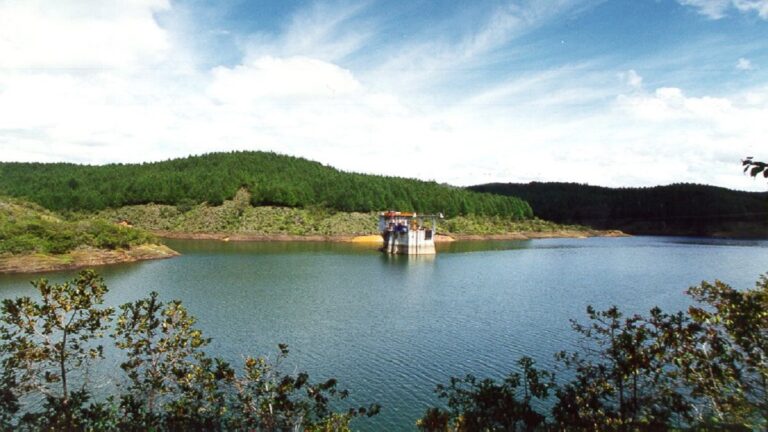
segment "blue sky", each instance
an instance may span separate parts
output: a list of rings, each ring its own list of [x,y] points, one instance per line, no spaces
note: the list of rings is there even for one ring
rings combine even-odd
[[[740,157],[768,158],[768,0],[684,0],[392,1],[206,1],[0,0],[0,161],[64,161],[81,163],[140,162],[227,150],[268,150],[312,159],[349,171],[412,177],[460,185],[488,182],[571,181],[610,186],[646,186],[691,181],[747,190],[768,190],[767,182],[744,177],[739,170]]]

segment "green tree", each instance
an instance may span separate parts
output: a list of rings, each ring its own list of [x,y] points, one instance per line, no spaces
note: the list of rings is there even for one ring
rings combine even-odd
[[[516,372],[510,373],[501,383],[491,379],[478,380],[473,374],[462,378],[452,377],[448,386],[439,384],[435,390],[439,397],[447,400],[449,411],[444,411],[438,408],[430,408],[416,424],[420,429],[426,431],[515,431],[519,430],[532,431],[544,424],[545,416],[533,409],[531,402],[535,399],[540,401],[546,399],[553,385],[553,375],[549,372],[537,369],[534,360],[529,357],[523,357],[517,362],[523,373]]]
[[[84,377],[90,362],[103,357],[103,347],[97,343],[107,328],[113,309],[100,306],[107,289],[102,280],[94,271],[84,271],[71,281],[59,284],[50,284],[45,278],[33,283],[41,295],[40,303],[28,297],[4,300],[0,310],[2,314],[0,332],[4,384],[6,398],[5,409],[15,409],[17,402],[40,396],[44,398],[43,412],[28,412],[23,421],[43,429],[75,429],[81,421],[78,416],[81,406],[89,400],[89,394]],[[71,382],[74,374],[77,384]]]
[[[558,426],[582,430],[593,430],[599,424],[601,430],[611,430],[662,429],[673,421],[687,418],[689,407],[685,400],[685,395],[678,392],[674,382],[669,376],[664,354],[667,347],[662,343],[661,332],[664,327],[659,325],[663,320],[650,321],[638,314],[625,318],[616,306],[603,311],[597,311],[590,306],[586,309],[590,324],[584,325],[572,320],[572,328],[582,336],[585,348],[577,352],[561,352],[556,357],[574,374],[574,378],[556,391],[558,400],[553,409],[554,418]],[[652,316],[661,317],[661,311],[656,308],[650,312]]]
[[[356,408],[345,412],[334,412],[329,403],[336,398],[345,399],[348,392],[338,389],[335,378],[316,384],[311,383],[307,373],[283,374],[281,364],[288,354],[287,346],[281,344],[278,358],[274,362],[265,357],[246,357],[242,375],[238,375],[228,363],[220,359],[207,356],[202,350],[211,341],[194,327],[195,320],[177,300],[164,305],[153,291],[148,298],[123,305],[116,321],[115,339],[117,346],[126,352],[127,360],[120,365],[128,377],[127,393],[120,394],[120,409],[123,427],[165,430],[297,430],[322,430],[326,426],[334,428],[328,430],[346,430],[352,418],[359,415],[374,415],[379,411],[376,406]]]
[[[281,343],[276,359],[272,361],[265,357],[246,357],[244,365],[244,372],[242,376],[231,376],[229,380],[234,389],[229,407],[234,415],[230,416],[226,429],[288,431],[300,428],[307,431],[348,431],[350,421],[357,416],[373,416],[378,414],[380,407],[375,404],[369,406],[350,409],[345,412],[334,412],[329,405],[333,399],[344,400],[348,395],[347,390],[339,390],[335,379],[330,379],[320,383],[311,383],[308,374],[302,372],[295,375],[287,375],[281,372],[281,364],[289,353],[288,347]]]
[[[207,356],[203,351],[209,341],[195,326],[196,321],[179,301],[160,302],[157,294],[121,306],[112,333],[116,345],[126,355],[120,367],[127,374],[119,392],[97,402],[92,401],[87,369],[90,362],[103,358],[103,349],[98,343],[107,330],[114,313],[112,308],[100,307],[107,288],[96,272],[82,271],[73,281],[52,285],[43,279],[34,283],[43,298],[39,302],[27,297],[3,300],[0,323],[0,429],[89,431],[93,430],[164,431],[266,430],[345,431],[353,417],[376,415],[377,405],[335,411],[337,401],[346,398],[348,392],[338,389],[335,378],[313,384],[306,373],[284,374],[280,365],[288,353],[287,347],[280,345],[280,354],[274,362],[265,357],[247,357],[241,375],[222,359]]]
[[[689,289],[689,293],[697,303],[689,308],[690,321],[678,334],[681,355],[677,356],[676,362],[693,395],[702,398],[705,402],[699,409],[699,420],[707,424],[724,425],[746,425],[754,429],[765,429],[768,425],[768,279],[763,275],[757,282],[755,289],[742,291],[736,290],[721,281],[705,282]]]
[[[121,306],[113,335],[116,346],[125,352],[127,359],[120,365],[128,377],[127,393],[121,394],[121,405],[128,423],[150,429],[158,427],[161,423],[163,411],[174,414],[178,417],[190,417],[201,411],[207,412],[214,418],[220,414],[221,398],[216,394],[215,383],[211,378],[210,369],[214,362],[207,358],[202,350],[211,340],[203,337],[202,332],[194,327],[196,321],[178,300],[165,305],[158,300],[158,293],[152,292],[149,297]],[[194,423],[206,423],[206,419],[196,418]],[[177,415],[180,410],[183,414]]]
[[[532,425],[540,430],[594,431],[705,430],[753,431],[768,429],[768,276],[762,276],[752,290],[736,290],[720,281],[704,282],[687,290],[694,303],[688,310],[669,314],[653,307],[648,316],[634,315],[626,317],[615,307],[602,311],[587,307],[588,323],[572,322],[573,328],[582,338],[577,351],[559,353],[556,357],[567,367],[569,379],[556,387],[556,401],[550,414],[554,424],[528,422],[525,427]],[[447,397],[450,411],[430,407],[418,424],[421,429],[431,431],[458,430],[514,430],[511,420],[518,406],[510,396],[510,390],[491,380],[478,381],[472,375],[462,380],[453,377],[449,386],[439,386],[440,396]]]
[[[210,154],[141,165],[124,165],[86,166],[66,164],[0,163],[0,190],[14,196],[24,196],[51,209],[92,210],[136,204],[159,203],[189,207],[189,203],[219,205],[234,196],[239,189],[246,187],[253,193],[253,203],[296,207],[327,206],[346,211],[377,211],[385,207],[430,213],[445,212],[449,217],[456,214],[450,201],[461,198],[467,202],[465,213],[523,218],[531,217],[530,205],[517,198],[493,196],[430,182],[399,178],[347,173],[303,159],[263,152],[231,152]]]

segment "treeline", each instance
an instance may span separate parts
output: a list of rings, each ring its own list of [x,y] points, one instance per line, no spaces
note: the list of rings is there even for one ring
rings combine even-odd
[[[519,197],[529,202],[538,217],[559,223],[587,225],[598,229],[619,229],[632,234],[655,234],[710,235],[714,234],[760,236],[768,236],[768,193],[745,192],[710,186],[691,184],[678,184],[645,188],[610,188],[571,183],[543,183],[533,182],[528,184],[500,183],[487,184],[470,187],[471,190]]]
[[[557,353],[559,372],[568,379],[555,381],[555,372],[537,368],[533,359],[524,356],[517,363],[518,369],[500,381],[473,377],[455,378],[436,388],[437,395],[445,400],[447,408],[429,408],[418,424],[421,430],[435,432],[513,431],[768,431],[768,280],[763,276],[752,290],[737,290],[721,282],[703,283],[687,290],[693,302],[687,312],[666,313],[656,307],[646,315],[624,315],[615,306],[601,312],[588,307],[588,323],[572,321],[572,327],[582,337],[576,350]],[[551,410],[541,409],[549,403]]]
[[[479,193],[435,183],[401,178],[347,173],[305,159],[263,152],[232,152],[208,154],[153,163],[94,166],[59,163],[0,163],[0,193],[28,199],[52,210],[98,210],[131,205],[152,203],[188,206],[205,202],[215,206],[232,197],[242,187],[251,192],[253,205],[273,205],[293,207],[320,206],[341,211],[365,212],[386,209],[432,213],[443,212],[446,216],[463,215],[489,215],[525,219],[532,216],[531,206],[518,198]]]

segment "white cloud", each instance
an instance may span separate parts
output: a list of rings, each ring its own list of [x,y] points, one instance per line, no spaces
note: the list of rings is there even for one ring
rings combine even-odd
[[[747,94],[728,97],[712,97],[708,96],[692,97],[685,95],[682,89],[673,87],[662,87],[657,89],[652,93],[645,93],[629,95],[621,95],[617,97],[618,106],[637,119],[659,122],[670,122],[687,121],[699,123],[705,129],[719,135],[742,136],[752,136],[751,142],[757,143],[756,134],[768,132],[768,126],[757,120],[764,116],[768,116],[768,106],[752,104]]]
[[[619,74],[619,77],[630,87],[634,89],[641,89],[642,87],[643,78],[633,69],[624,72]]]
[[[319,2],[296,14],[277,36],[269,34],[258,33],[250,36],[243,42],[246,62],[266,56],[289,57],[299,56],[310,57],[329,62],[336,62],[364,47],[366,42],[375,30],[370,23],[365,26],[356,24],[353,19],[363,12],[369,1],[346,2],[342,7],[335,7]]]
[[[731,0],[678,0],[679,3],[686,6],[691,6],[698,9],[699,13],[713,19],[719,19],[724,17],[727,10],[731,4]]]
[[[446,38],[444,29],[432,30],[428,28],[414,41],[405,46],[398,46],[394,49],[385,51],[378,66],[362,74],[361,80],[375,82],[378,88],[396,92],[401,91],[409,93],[434,86],[439,87],[453,79],[462,80],[466,70],[486,66],[494,62],[494,52],[521,35],[539,27],[558,17],[580,12],[585,3],[594,4],[594,0],[583,1],[577,0],[536,0],[538,1],[507,2],[478,18],[473,16],[478,22],[473,26],[463,31],[451,30],[452,38]]]
[[[303,57],[279,58],[266,56],[255,60],[246,65],[240,65],[233,68],[218,67],[213,70],[213,80],[208,93],[218,101],[224,103],[239,103],[262,100],[264,98],[330,98],[343,96],[360,91],[361,85],[349,71],[330,63],[315,59]]]
[[[604,84],[608,74],[601,72],[594,63],[581,63],[547,70],[522,73],[499,83],[494,83],[484,90],[476,92],[457,104],[466,109],[471,108],[479,110],[489,109],[494,110],[510,109],[523,110],[529,114],[537,113],[552,116],[552,111],[573,106],[588,106],[615,95],[618,89]],[[624,80],[624,74],[618,74]]]
[[[736,67],[738,70],[745,71],[749,71],[754,69],[754,67],[749,59],[743,58],[739,58],[737,62]]]
[[[164,1],[127,2],[80,9],[75,1],[44,9],[40,3],[0,3],[2,20],[34,23],[39,20],[57,32],[73,32],[67,41],[93,41],[92,45],[58,43],[53,36],[30,31],[12,35],[0,24],[1,42],[14,47],[0,69],[0,160],[82,161],[89,163],[150,161],[214,151],[243,150],[270,150],[309,158],[347,170],[429,179],[463,185],[492,181],[562,180],[608,185],[648,185],[678,181],[714,182],[730,187],[749,188],[732,160],[757,152],[767,134],[768,88],[755,87],[733,95],[691,96],[674,84],[652,89],[633,68],[620,74],[597,61],[541,70],[517,71],[480,89],[435,104],[431,98],[435,80],[444,87],[464,85],[461,65],[480,66],[495,49],[571,4],[566,2],[531,3],[528,9],[500,8],[478,27],[454,41],[427,38],[413,45],[397,46],[403,53],[354,71],[343,59],[351,53],[364,48],[368,32],[346,22],[360,12],[316,8],[293,19],[281,36],[250,39],[241,64],[198,70],[178,66],[174,56],[183,37],[159,26],[154,14],[173,12]],[[101,51],[113,45],[120,53]],[[45,55],[60,48],[62,55]]]
[[[686,6],[691,6],[697,9],[699,13],[713,19],[720,19],[725,17],[729,9],[733,8],[742,13],[749,13],[754,12],[764,19],[768,19],[768,0],[678,0],[679,3]]]
[[[733,0],[733,4],[736,9],[742,12],[756,12],[760,17],[764,19],[768,19],[768,0]]]
[[[166,35],[153,18],[153,14],[170,8],[167,0],[151,0],[104,2],[100,0],[63,0],[53,3],[40,0],[12,0],[0,2],[0,68],[38,69],[43,68],[96,68],[129,67],[149,61],[159,61],[169,48]]]
[[[179,105],[191,99],[185,89],[194,85],[195,79],[175,60],[171,37],[156,21],[156,13],[172,11],[166,0],[146,0],[105,2],[97,0],[25,1],[0,1],[0,140],[0,157],[4,160],[62,160],[93,163],[112,161],[138,161],[162,157],[166,150],[161,147],[180,110]]]
[[[676,173],[679,180],[714,183],[729,187],[742,189],[750,187],[736,172],[735,165],[740,158],[762,150],[762,143],[768,131],[768,126],[762,119],[768,118],[768,88],[757,88],[725,97],[699,96],[688,96],[681,88],[663,87],[649,93],[645,92],[618,96],[616,100],[617,114],[625,113],[624,124],[643,134],[628,141],[642,141],[654,155],[653,160],[672,159],[685,162],[685,171]],[[756,190],[764,190],[764,185],[757,185]]]

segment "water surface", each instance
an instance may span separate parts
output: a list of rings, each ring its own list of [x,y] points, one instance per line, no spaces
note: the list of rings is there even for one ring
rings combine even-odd
[[[100,268],[110,289],[107,302],[118,305],[158,290],[162,299],[182,299],[213,341],[209,351],[239,364],[244,354],[274,353],[279,342],[291,347],[290,367],[308,371],[315,380],[335,376],[351,393],[352,403],[378,402],[384,407],[381,416],[355,425],[364,430],[414,430],[414,422],[427,406],[435,404],[434,385],[471,372],[479,376],[501,377],[511,371],[515,360],[522,355],[534,356],[541,365],[553,366],[552,353],[572,346],[576,335],[570,330],[569,318],[583,319],[586,305],[606,308],[614,304],[629,312],[645,312],[655,305],[671,311],[687,307],[686,287],[718,278],[739,288],[751,288],[761,273],[768,271],[768,242],[679,238],[638,237],[630,238],[552,239],[525,241],[461,242],[440,246],[437,257],[387,257],[370,248],[347,244],[313,243],[226,243],[214,241],[168,241],[170,246],[184,254],[178,258]],[[28,281],[40,275],[0,276],[0,297],[35,294]],[[55,282],[71,277],[75,272],[45,274]]]

